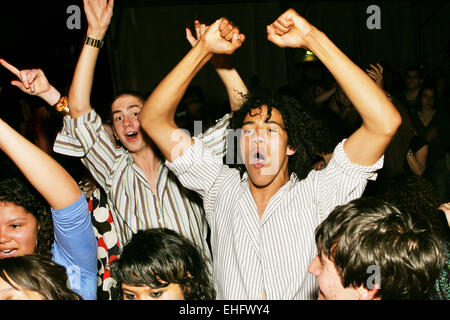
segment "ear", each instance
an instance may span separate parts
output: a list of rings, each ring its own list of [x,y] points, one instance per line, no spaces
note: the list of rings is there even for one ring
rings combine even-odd
[[[359,300],[374,300],[375,298],[375,296],[380,288],[380,284],[378,283],[376,283],[374,288],[370,289],[366,288],[362,286],[358,289],[360,295]]]
[[[117,141],[119,140],[118,135],[116,133],[114,126],[111,126],[112,131],[114,136]]]
[[[291,156],[295,154],[296,153],[296,149],[294,149],[289,146],[287,148],[286,155]]]

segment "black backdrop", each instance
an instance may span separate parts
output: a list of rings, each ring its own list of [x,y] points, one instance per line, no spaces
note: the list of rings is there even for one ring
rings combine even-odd
[[[247,82],[255,74],[268,86],[276,87],[315,77],[314,73],[305,72],[305,64],[301,63],[302,51],[278,48],[266,40],[265,27],[287,8],[292,7],[302,14],[314,25],[325,32],[342,50],[364,68],[370,63],[382,60],[400,72],[407,66],[416,62],[421,62],[429,73],[448,72],[448,53],[450,45],[450,2],[446,1],[260,1],[150,1],[116,0],[114,16],[107,38],[107,43],[100,56],[97,68],[93,93],[93,104],[100,111],[104,109],[115,92],[128,89],[148,92],[170,71],[189,49],[189,45],[185,39],[185,26],[193,27],[193,20],[197,18],[209,24],[221,16],[229,17],[247,36],[245,43],[232,57],[236,67]],[[50,80],[62,91],[66,90],[70,82],[86,28],[81,0],[54,0],[56,1],[2,2],[0,16],[0,56],[21,68],[38,67],[44,69]],[[205,90],[207,99],[216,101],[225,97],[225,92],[212,68],[208,65],[193,81]],[[370,15],[365,12],[370,4],[377,4],[381,10],[381,30],[369,30],[365,24]],[[79,5],[82,18],[81,29],[68,30],[66,23],[70,15],[66,11],[69,5]],[[13,77],[4,70],[0,70],[0,84],[3,93],[10,90],[9,82]]]

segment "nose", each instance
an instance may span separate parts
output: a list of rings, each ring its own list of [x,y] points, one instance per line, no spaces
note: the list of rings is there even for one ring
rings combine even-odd
[[[254,131],[252,135],[251,142],[256,143],[261,143],[265,141],[266,139],[267,134],[267,130],[265,129],[258,129]]]
[[[123,121],[124,128],[125,127],[127,127],[131,125],[132,123],[131,118],[126,115],[125,114]]]
[[[5,230],[0,230],[0,244],[4,244],[10,241],[10,238],[8,234]]]
[[[320,274],[320,261],[318,256],[316,256],[313,261],[312,261],[308,267],[308,272],[309,272],[314,275],[317,276]]]

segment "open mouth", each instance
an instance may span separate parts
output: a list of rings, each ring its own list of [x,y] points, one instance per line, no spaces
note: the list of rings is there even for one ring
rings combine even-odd
[[[252,164],[257,168],[259,169],[260,168],[264,165],[265,161],[265,155],[260,152],[257,152],[253,154],[252,160],[251,164]]]
[[[0,259],[5,258],[11,257],[15,255],[16,254],[18,250],[16,249],[6,249],[4,250],[0,250]]]
[[[136,139],[138,132],[128,132],[130,133],[126,133],[125,136],[126,139],[131,142],[135,140],[136,140]]]

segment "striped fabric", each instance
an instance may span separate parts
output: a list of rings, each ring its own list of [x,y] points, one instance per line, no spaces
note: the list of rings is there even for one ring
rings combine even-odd
[[[238,171],[225,165],[210,152],[199,140],[194,138],[195,143],[172,163],[166,161],[166,165],[174,172],[184,186],[199,193],[203,197],[205,213],[211,228],[211,243],[214,260],[213,273],[215,286],[219,299],[263,299],[266,293],[267,299],[316,299],[318,287],[314,276],[307,272],[307,267],[316,255],[314,236],[315,229],[337,205],[341,205],[361,196],[368,180],[376,178],[376,171],[383,166],[383,156],[374,166],[366,167],[352,164],[345,154],[343,144],[345,140],[338,145],[328,166],[320,171],[311,171],[305,180],[298,180],[295,174],[291,175],[290,179],[270,200],[260,220],[255,202],[250,191],[247,173],[241,178]]]
[[[173,173],[168,170],[162,160],[159,164],[158,170],[157,195],[153,194],[148,181],[143,171],[135,164],[133,158],[126,149],[117,147],[109,138],[107,132],[103,129],[101,118],[94,110],[74,120],[69,116],[65,116],[63,130],[58,134],[54,146],[55,152],[71,156],[81,157],[82,162],[105,191],[108,197],[108,203],[114,217],[114,226],[118,236],[118,240],[121,247],[129,241],[132,235],[141,229],[164,227],[177,231],[196,243],[203,251],[208,260],[212,259],[206,240],[208,228],[203,211],[202,202],[198,195],[191,191],[183,188]],[[226,115],[212,128],[200,136],[219,158],[224,154],[226,129],[229,121],[229,115]]]

